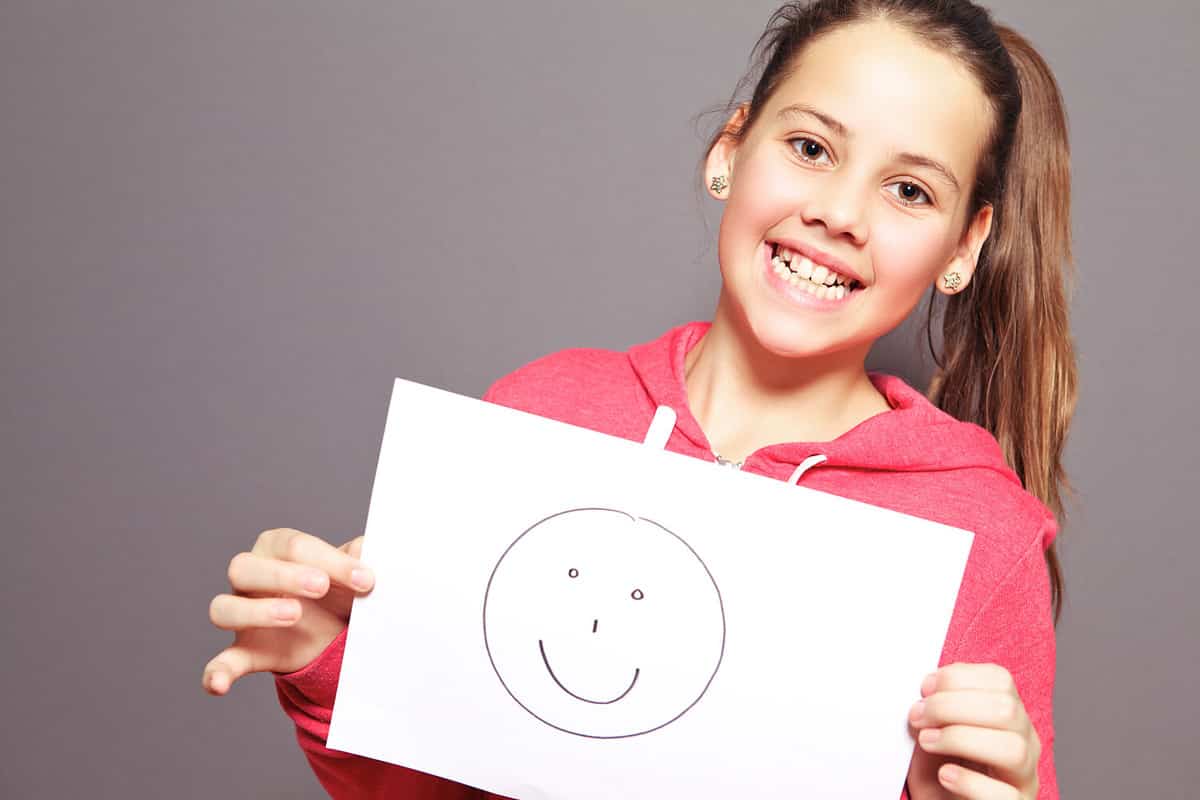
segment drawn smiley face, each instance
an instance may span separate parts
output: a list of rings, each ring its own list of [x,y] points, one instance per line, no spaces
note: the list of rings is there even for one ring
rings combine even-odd
[[[679,535],[652,521],[609,508],[577,508],[551,515],[528,528],[506,549],[493,570],[484,598],[484,633],[486,650],[500,682],[516,702],[543,723],[565,732],[593,738],[622,738],[651,732],[678,719],[700,700],[715,676],[724,653],[725,625],[722,601],[713,577],[695,551]]]

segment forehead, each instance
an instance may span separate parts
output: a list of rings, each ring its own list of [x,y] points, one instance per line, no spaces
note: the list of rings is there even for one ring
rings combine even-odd
[[[963,180],[971,181],[990,118],[990,109],[976,79],[960,61],[929,46],[899,26],[882,20],[854,24],[820,36],[805,48],[791,75],[780,85],[762,116],[773,127],[778,110],[795,102],[813,106],[842,123],[848,130],[851,148],[883,152],[915,152],[943,161]]]

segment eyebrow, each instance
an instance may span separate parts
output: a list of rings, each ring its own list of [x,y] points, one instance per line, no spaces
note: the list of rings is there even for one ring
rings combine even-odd
[[[814,117],[843,138],[849,138],[848,129],[841,122],[811,106],[799,102],[782,108],[777,114],[777,120],[782,120],[804,116]],[[904,152],[897,155],[897,160],[910,165],[928,168],[936,173],[957,192],[961,193],[961,187],[955,176],[946,166],[932,158],[914,153]]]

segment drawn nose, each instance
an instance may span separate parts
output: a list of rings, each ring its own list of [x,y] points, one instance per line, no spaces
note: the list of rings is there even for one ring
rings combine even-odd
[[[597,632],[598,623],[598,619],[594,619],[592,632],[595,633]]]

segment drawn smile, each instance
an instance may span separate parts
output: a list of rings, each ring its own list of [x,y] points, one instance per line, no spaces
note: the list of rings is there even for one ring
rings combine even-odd
[[[640,668],[635,668],[632,680],[628,687],[620,695],[608,700],[596,700],[587,698],[579,695],[568,689],[556,675],[551,667],[547,658],[543,641],[539,639],[539,647],[543,661],[549,674],[558,686],[565,692],[576,699],[589,703],[602,705],[614,703],[625,697],[632,689],[636,683],[640,672]]]

